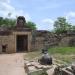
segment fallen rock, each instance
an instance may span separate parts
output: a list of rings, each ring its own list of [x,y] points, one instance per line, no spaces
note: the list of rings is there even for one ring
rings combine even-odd
[[[65,69],[73,73],[73,71],[71,67],[72,66],[70,66]]]
[[[73,73],[65,69],[62,69],[61,74],[64,75],[75,75]]]

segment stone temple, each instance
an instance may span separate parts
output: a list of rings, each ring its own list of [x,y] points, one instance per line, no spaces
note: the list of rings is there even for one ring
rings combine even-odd
[[[1,26],[0,29],[0,53],[8,53],[23,52],[27,52],[35,50],[40,50],[45,49],[45,46],[48,50],[48,48],[60,45],[61,46],[65,46],[63,45],[68,46],[69,46],[69,42],[70,44],[75,46],[75,34],[72,34],[71,32],[71,36],[68,32],[68,34],[62,34],[62,36],[59,36],[48,31],[44,30],[32,30],[32,29],[27,27],[25,18],[23,16],[19,16],[17,19],[15,26],[16,27],[5,27]],[[66,40],[66,44],[65,42]]]
[[[0,30],[0,53],[8,53],[23,52],[28,52],[34,50],[42,50],[44,46],[44,43],[45,37],[48,32],[49,31],[41,30],[32,30],[32,29],[27,27],[25,18],[23,16],[19,16],[17,19],[15,27],[2,27],[1,25]]]
[[[31,49],[31,43],[32,35],[32,31],[29,27],[28,29],[25,24],[26,24],[26,21],[24,17],[23,16],[20,16],[17,18],[17,22],[15,27],[13,28],[0,27],[0,53],[4,52],[9,53],[17,52],[22,51],[30,51]]]

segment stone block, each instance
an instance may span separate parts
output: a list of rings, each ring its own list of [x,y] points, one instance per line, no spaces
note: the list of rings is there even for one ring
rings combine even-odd
[[[75,75],[73,73],[65,69],[62,69],[61,74],[64,75]]]
[[[73,71],[71,67],[72,66],[70,66],[65,69],[73,73]]]

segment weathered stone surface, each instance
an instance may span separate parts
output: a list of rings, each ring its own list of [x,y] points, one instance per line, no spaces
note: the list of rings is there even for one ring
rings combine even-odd
[[[33,72],[38,70],[38,69],[34,67],[36,66],[28,66],[28,68],[29,72]]]
[[[54,68],[47,70],[47,74],[49,75],[53,75],[54,73]]]
[[[25,26],[26,22],[25,18],[23,16],[19,16],[17,19],[17,25],[15,25],[19,28],[21,28]]]
[[[44,55],[39,59],[38,60],[39,63],[43,65],[52,65],[52,57],[50,57],[48,53],[44,53],[46,54],[42,54]]]
[[[73,73],[73,71],[71,67],[72,66],[70,66],[65,69]]]
[[[38,69],[42,69],[42,65],[37,64],[35,65],[34,66]]]
[[[47,75],[47,70],[52,69],[53,66],[51,65],[42,65],[37,62],[34,61],[26,63],[28,62],[26,60],[25,65],[25,69],[28,74],[29,75],[45,75],[46,74]]]
[[[57,66],[56,65],[52,65],[52,67],[46,71],[48,75],[54,75],[54,70]]]
[[[75,75],[75,64],[72,64],[71,68],[74,74]]]
[[[64,75],[75,75],[73,73],[65,69],[62,69],[61,74]]]
[[[75,67],[75,66],[71,65],[73,66],[67,66],[69,67],[63,66],[65,67],[59,66],[57,66],[54,70],[54,75],[75,75],[75,71],[74,71],[73,67]]]

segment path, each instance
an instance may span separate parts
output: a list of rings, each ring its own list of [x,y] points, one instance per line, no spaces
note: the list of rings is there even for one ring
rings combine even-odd
[[[0,75],[26,75],[24,69],[24,62],[23,57],[24,53],[16,53],[12,54],[0,54]]]

